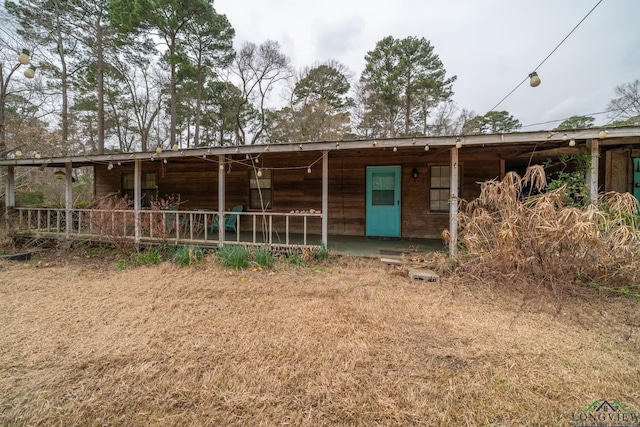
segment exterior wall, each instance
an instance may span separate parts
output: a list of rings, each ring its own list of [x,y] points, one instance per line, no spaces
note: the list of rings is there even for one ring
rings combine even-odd
[[[430,165],[448,165],[450,161],[450,149],[426,150],[419,148],[402,148],[396,152],[391,149],[334,150],[329,153],[329,208],[328,229],[329,235],[343,235],[364,236],[366,224],[365,211],[366,167],[371,166],[402,166],[401,197],[401,235],[406,238],[440,238],[442,231],[448,228],[448,213],[430,213],[429,208]],[[273,212],[309,211],[322,209],[322,152],[302,152],[297,153],[263,153],[257,166],[272,170],[273,194]],[[156,172],[157,195],[161,197],[172,194],[180,195],[181,202],[180,209],[187,210],[203,209],[218,210],[218,167],[217,158],[204,159],[191,157],[183,159],[172,159],[168,163],[143,161],[142,172]],[[460,150],[461,177],[460,197],[469,200],[479,196],[479,181],[500,177],[500,158],[494,151],[468,148]],[[249,169],[243,156],[231,161],[231,171],[225,174],[226,186],[226,210],[236,205],[243,205],[246,211],[249,200]],[[126,164],[109,170],[105,167],[96,167],[96,198],[119,191],[122,173],[133,173],[133,164]],[[321,221],[309,221],[308,232],[320,234]],[[303,224],[291,222],[290,227],[293,232],[300,232]],[[275,221],[274,227],[283,231],[285,222]],[[417,168],[418,178],[413,180],[412,169]],[[251,224],[241,225],[246,230]],[[306,170],[311,165],[311,174]]]

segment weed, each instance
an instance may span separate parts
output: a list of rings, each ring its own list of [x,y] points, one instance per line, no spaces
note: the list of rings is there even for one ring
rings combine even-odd
[[[156,249],[153,249],[148,251],[139,253],[135,256],[134,260],[134,264],[139,266],[142,265],[153,265],[161,263],[164,260],[160,251]]]
[[[236,269],[241,269],[245,268],[249,266],[249,254],[246,248],[239,246],[231,245],[227,245],[219,248],[216,254],[217,259],[223,264],[229,267]]]
[[[322,262],[327,260],[328,256],[328,251],[326,247],[327,246],[321,245],[322,246],[318,247],[313,251],[315,260],[320,261]]]
[[[117,270],[120,271],[127,270],[125,269],[129,268],[129,264],[127,260],[125,259],[120,259],[116,265]]]
[[[253,261],[257,264],[262,267],[271,267],[275,264],[275,259],[273,255],[269,249],[264,247],[258,247],[252,253],[253,257]]]
[[[296,266],[303,267],[307,265],[303,256],[303,255],[297,252],[291,252],[287,255],[287,259],[289,263]]]
[[[174,253],[172,258],[173,262],[179,265],[186,266],[201,263],[204,257],[204,253],[202,249],[198,247],[188,246],[183,246],[176,249]]]

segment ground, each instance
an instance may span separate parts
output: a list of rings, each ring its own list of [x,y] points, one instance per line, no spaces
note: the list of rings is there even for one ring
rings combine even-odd
[[[115,259],[51,254],[26,262],[0,262],[0,425],[363,425],[575,425],[571,418],[597,400],[617,400],[629,410],[640,410],[640,317],[637,299],[590,294],[564,297],[560,303],[551,293],[534,285],[507,287],[450,277],[439,283],[411,281],[400,270],[373,259],[341,257],[319,265],[301,267],[279,264],[273,269],[228,270],[209,259],[201,266],[179,267],[169,262],[118,271]]]

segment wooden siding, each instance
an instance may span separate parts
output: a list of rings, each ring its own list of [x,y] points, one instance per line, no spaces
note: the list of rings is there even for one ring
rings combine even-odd
[[[394,150],[390,148],[351,150],[332,150],[329,155],[328,235],[365,236],[365,210],[366,167],[371,166],[388,166],[397,165],[402,167],[402,206],[401,233],[404,238],[439,238],[443,230],[448,228],[448,213],[429,213],[429,171],[431,165],[449,165],[451,152],[447,149],[433,149],[427,152],[422,147]],[[273,212],[322,210],[322,164],[320,151],[295,153],[262,153],[257,167],[272,169],[273,189]],[[156,172],[157,194],[161,197],[172,194],[181,196],[181,209],[218,210],[218,167],[217,158],[206,159],[191,157],[166,163],[146,161],[142,163],[142,172]],[[500,177],[500,159],[496,151],[470,148],[460,150],[460,163],[462,167],[461,198],[469,200],[479,196],[479,181]],[[242,156],[232,159],[230,172],[225,174],[226,186],[226,211],[236,205],[249,206],[249,167]],[[126,164],[109,170],[105,167],[96,167],[96,198],[119,191],[122,173],[133,173],[133,164]],[[321,234],[321,221],[310,221],[307,226],[310,233]],[[302,222],[291,221],[290,228],[293,232],[301,231]],[[283,220],[274,222],[275,229],[284,230],[285,225]],[[417,168],[418,178],[413,180],[412,169]],[[250,224],[241,224],[241,229],[247,229]],[[311,174],[306,170],[311,163]]]

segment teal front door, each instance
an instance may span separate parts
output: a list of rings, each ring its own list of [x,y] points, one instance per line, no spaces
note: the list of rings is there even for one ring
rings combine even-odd
[[[400,237],[401,209],[401,195],[400,191],[401,171],[401,166],[391,166],[389,167],[367,167],[366,174],[366,236],[377,237]]]

